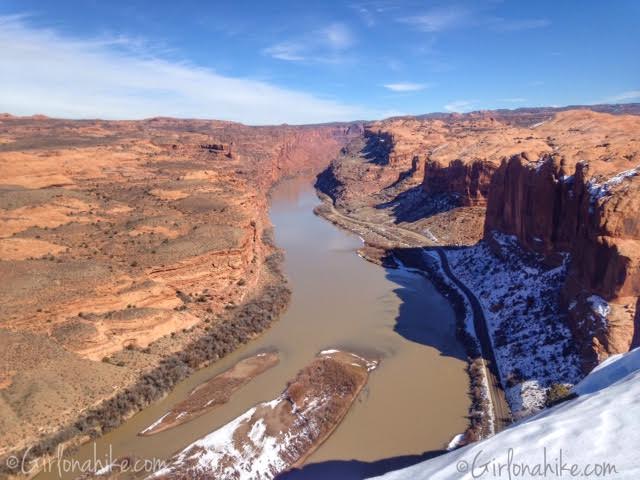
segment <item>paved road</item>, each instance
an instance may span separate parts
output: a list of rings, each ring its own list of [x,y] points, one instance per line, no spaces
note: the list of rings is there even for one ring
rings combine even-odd
[[[470,302],[473,314],[474,326],[481,348],[481,352],[489,386],[490,398],[493,406],[495,423],[494,422],[495,433],[499,432],[511,423],[511,415],[500,380],[497,364],[486,321],[483,310],[477,298],[466,285],[457,278],[452,272],[445,253],[442,248],[435,248],[434,250],[439,256],[443,270],[448,277],[465,295]]]
[[[487,324],[481,304],[471,290],[455,276],[451,269],[443,248],[437,246],[433,240],[421,234],[394,224],[378,224],[354,218],[337,211],[333,205],[326,203],[331,209],[332,214],[350,224],[354,224],[368,229],[379,235],[396,242],[404,247],[416,248],[416,244],[421,245],[434,245],[428,250],[433,250],[438,254],[443,270],[449,279],[466,295],[472,309],[474,325],[481,349],[481,353],[489,386],[489,393],[494,415],[494,428],[496,433],[502,430],[511,423],[511,416],[503,388],[501,384],[493,347],[490,338]]]

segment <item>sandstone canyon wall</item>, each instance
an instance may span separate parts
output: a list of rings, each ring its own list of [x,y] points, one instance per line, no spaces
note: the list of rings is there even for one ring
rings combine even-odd
[[[562,297],[569,314],[569,323],[582,354],[587,370],[610,354],[625,352],[639,343],[638,298],[640,294],[640,176],[640,118],[633,116],[613,116],[588,112],[566,112],[558,115],[540,130],[546,130],[550,142],[554,142],[554,152],[537,157],[522,153],[503,160],[492,179],[485,221],[485,235],[488,239],[495,230],[516,236],[523,247],[541,254],[550,262],[563,251],[571,255],[571,264]]]
[[[286,176],[321,169],[357,131],[348,125],[251,127],[231,122],[159,118],[137,121],[66,120],[2,115],[0,119],[0,277],[4,280],[0,293],[0,415],[0,455],[33,444],[39,438],[48,444],[36,453],[74,436],[113,427],[122,417],[158,397],[192,369],[225,354],[269,325],[286,305],[289,290],[279,269],[280,255],[271,238],[267,193],[273,183]],[[81,413],[89,418],[75,424]]]
[[[399,119],[380,122],[368,127],[368,131],[378,130],[378,137],[385,139],[389,147],[388,157],[390,165],[402,166],[407,171],[417,171],[421,177],[423,190],[430,195],[447,195],[460,206],[486,205],[491,177],[500,164],[501,159],[525,150],[537,155],[550,152],[551,148],[543,137],[529,134],[527,129],[496,120],[490,111],[485,113],[463,116],[453,115],[445,120],[422,121],[413,119]]]
[[[525,249],[541,254],[546,262],[559,263],[564,252],[572,255],[570,273],[563,289],[564,308],[569,310],[569,320],[587,369],[610,354],[625,351],[638,342],[638,263],[640,248],[638,244],[638,166],[640,162],[640,119],[637,106],[596,106],[602,113],[586,108],[562,111],[554,109],[531,109],[388,119],[366,125],[363,136],[353,141],[320,177],[319,187],[331,196],[336,207],[354,217],[378,224],[397,225],[420,234],[440,245],[472,245],[495,230],[515,236]],[[382,239],[379,244],[384,248],[393,243]]]
[[[408,118],[391,119],[367,125],[368,153],[385,173],[377,173],[379,193],[390,189],[399,199],[403,196],[390,187],[402,183],[403,175],[415,178],[423,171],[421,186],[424,193],[411,207],[416,210],[436,197],[451,212],[447,218],[449,226],[464,207],[485,206],[484,237],[490,239],[492,230],[515,235],[522,246],[543,256],[547,262],[560,262],[562,253],[571,254],[571,266],[562,297],[569,314],[569,321],[587,370],[610,354],[627,351],[640,341],[638,303],[640,279],[639,207],[640,119],[637,115],[615,115],[582,109],[557,112],[527,112],[523,115],[505,115],[498,112],[482,112],[423,120]],[[377,142],[385,148],[371,149]],[[398,203],[389,202],[398,211]],[[347,190],[351,178],[346,177]]]

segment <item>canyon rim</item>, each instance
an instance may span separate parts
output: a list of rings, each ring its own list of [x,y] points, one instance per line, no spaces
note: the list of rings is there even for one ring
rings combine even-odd
[[[639,479],[640,301],[640,35],[638,2],[397,1],[237,2],[88,2],[0,1],[0,138],[0,480],[275,479],[360,479],[557,478],[566,476]]]

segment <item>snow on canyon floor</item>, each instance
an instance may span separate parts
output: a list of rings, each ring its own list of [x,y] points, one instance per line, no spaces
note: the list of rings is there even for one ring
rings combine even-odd
[[[489,329],[507,399],[516,418],[530,414],[544,407],[547,389],[554,384],[576,384],[582,377],[577,354],[572,346],[571,334],[565,320],[566,316],[560,309],[559,292],[566,276],[567,258],[559,266],[551,267],[542,264],[538,256],[526,253],[519,247],[514,237],[496,234],[493,252],[485,240],[471,247],[446,251],[450,266],[455,275],[475,293],[482,306]]]

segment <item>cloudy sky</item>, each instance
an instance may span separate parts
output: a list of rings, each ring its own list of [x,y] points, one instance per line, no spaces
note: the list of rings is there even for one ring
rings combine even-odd
[[[251,124],[319,122],[379,118],[392,115],[530,106],[640,101],[640,2],[634,0],[533,1],[355,1],[198,1],[0,0],[0,110],[20,115],[43,113],[51,116],[81,118],[142,118],[161,115],[235,120]]]

